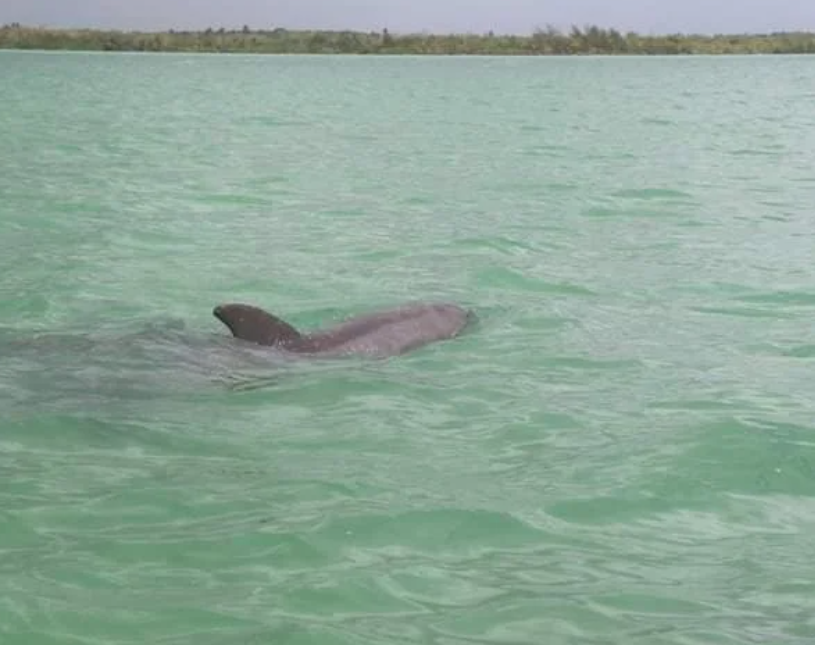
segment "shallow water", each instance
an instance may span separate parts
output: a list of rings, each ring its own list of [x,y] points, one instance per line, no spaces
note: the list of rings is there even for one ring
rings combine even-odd
[[[0,526],[0,640],[4,644],[334,644],[810,643],[815,636],[815,575],[808,563],[815,544],[815,458],[813,221],[815,197],[815,70],[809,57],[635,58],[414,58],[0,53]],[[388,360],[296,361],[233,342],[210,312],[218,301],[253,301],[303,329],[413,299],[454,300],[476,309],[480,323],[461,338]]]

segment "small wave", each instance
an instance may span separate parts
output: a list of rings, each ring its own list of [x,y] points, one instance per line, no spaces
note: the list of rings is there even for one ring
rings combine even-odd
[[[769,149],[745,148],[728,151],[730,155],[738,157],[780,157],[783,153],[783,148]]]
[[[791,306],[811,306],[815,305],[815,293],[799,291],[781,290],[756,294],[737,296],[736,299],[749,303],[754,303],[778,305]]]
[[[641,119],[641,123],[648,125],[669,126],[673,126],[677,123],[675,120],[657,117],[646,117]]]
[[[557,283],[537,278],[529,277],[520,272],[505,268],[493,268],[480,271],[477,274],[478,282],[481,287],[503,287],[515,290],[542,293],[583,296],[596,296],[594,292],[588,288],[574,283],[566,282]]]
[[[741,307],[714,306],[691,306],[689,309],[700,313],[727,316],[733,316],[743,318],[760,318],[777,319],[783,317],[787,317],[791,316],[778,311],[757,308]]]
[[[613,193],[614,197],[628,198],[642,200],[694,200],[694,196],[687,192],[675,189],[665,188],[644,188],[640,189],[625,189],[617,191]]]

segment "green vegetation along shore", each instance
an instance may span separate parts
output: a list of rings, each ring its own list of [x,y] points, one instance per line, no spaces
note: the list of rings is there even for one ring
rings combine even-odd
[[[251,29],[247,26],[240,30],[211,29],[200,31],[134,32],[81,29],[56,29],[28,27],[16,23],[0,27],[0,49],[249,53],[294,54],[534,55],[625,54],[631,55],[796,54],[815,53],[815,32],[792,32],[750,35],[641,35],[593,26],[583,28],[575,27],[565,33],[553,27],[537,30],[530,36],[489,34],[391,34],[387,29],[377,32],[288,30],[281,28],[266,30]]]

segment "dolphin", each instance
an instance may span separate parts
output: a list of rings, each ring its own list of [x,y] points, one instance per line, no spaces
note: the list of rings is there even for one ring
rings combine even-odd
[[[320,356],[357,355],[379,357],[388,357],[402,354],[433,342],[456,337],[474,317],[472,312],[457,305],[446,303],[411,303],[392,309],[357,316],[326,329],[303,334],[290,324],[257,306],[240,303],[226,303],[214,307],[213,315],[227,327],[235,338],[265,346],[272,346],[288,352]]]

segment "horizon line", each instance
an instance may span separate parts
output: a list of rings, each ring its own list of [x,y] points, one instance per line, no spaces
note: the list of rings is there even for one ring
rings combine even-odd
[[[533,27],[527,32],[497,31],[493,29],[452,31],[432,30],[427,28],[419,30],[399,30],[385,26],[376,29],[354,28],[286,27],[278,24],[266,27],[253,27],[247,23],[238,26],[228,27],[223,25],[211,26],[205,28],[159,27],[146,29],[119,27],[81,26],[57,26],[46,23],[29,24],[14,22],[0,24],[0,29],[24,29],[58,31],[77,31],[152,34],[187,33],[236,33],[244,32],[269,33],[273,32],[308,33],[332,33],[381,34],[386,32],[392,36],[428,36],[432,37],[473,36],[484,37],[488,36],[529,38],[540,32],[545,33],[551,31],[566,35],[577,29],[584,33],[588,29],[594,28],[605,31],[615,31],[623,35],[634,35],[647,38],[672,36],[702,38],[741,37],[766,37],[786,35],[815,35],[815,29],[793,29],[787,30],[730,32],[726,31],[707,32],[703,31],[689,32],[677,31],[647,32],[589,23],[582,24],[572,23],[566,28],[549,23]]]

